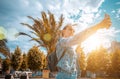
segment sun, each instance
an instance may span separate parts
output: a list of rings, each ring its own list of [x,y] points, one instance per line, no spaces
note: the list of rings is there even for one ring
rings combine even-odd
[[[104,45],[105,40],[102,39],[99,35],[95,34],[91,36],[86,40],[82,43],[82,47],[84,48],[85,52],[91,52],[91,51],[96,49],[100,47],[102,45]]]

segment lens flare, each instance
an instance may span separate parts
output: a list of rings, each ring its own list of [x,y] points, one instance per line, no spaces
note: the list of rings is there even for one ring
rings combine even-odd
[[[5,36],[5,29],[2,27],[0,27],[0,40],[7,38]]]
[[[110,42],[108,38],[100,36],[99,34],[95,34],[91,36],[86,40],[82,43],[82,46],[86,54],[92,51],[93,50],[95,50],[102,46],[106,48],[108,48],[110,44]]]

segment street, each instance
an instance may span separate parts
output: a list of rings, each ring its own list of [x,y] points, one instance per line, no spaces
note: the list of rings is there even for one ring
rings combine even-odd
[[[31,79],[56,79],[54,78],[28,78]],[[77,78],[80,79],[91,79],[89,78]],[[19,78],[13,78],[16,79],[21,79]],[[1,79],[6,79],[4,78],[0,78]]]

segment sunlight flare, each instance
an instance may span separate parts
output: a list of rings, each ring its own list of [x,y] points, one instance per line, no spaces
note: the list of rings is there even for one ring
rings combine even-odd
[[[106,47],[104,48],[108,48],[110,46],[110,42],[109,38],[108,38],[104,36],[102,36],[98,33],[95,34],[91,36],[86,40],[81,44],[83,45],[81,45],[84,50],[86,54],[92,51],[92,50],[96,50],[97,49],[101,46]]]

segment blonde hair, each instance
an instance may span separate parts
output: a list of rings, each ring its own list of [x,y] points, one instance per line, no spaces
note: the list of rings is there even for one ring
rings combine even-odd
[[[73,31],[74,31],[74,30],[71,24],[67,24],[63,29],[64,31],[67,27],[68,28]]]
[[[72,33],[72,36],[74,34],[74,30],[71,24],[68,24],[62,29],[65,30],[68,28]],[[64,36],[63,32],[62,31],[62,36]]]

